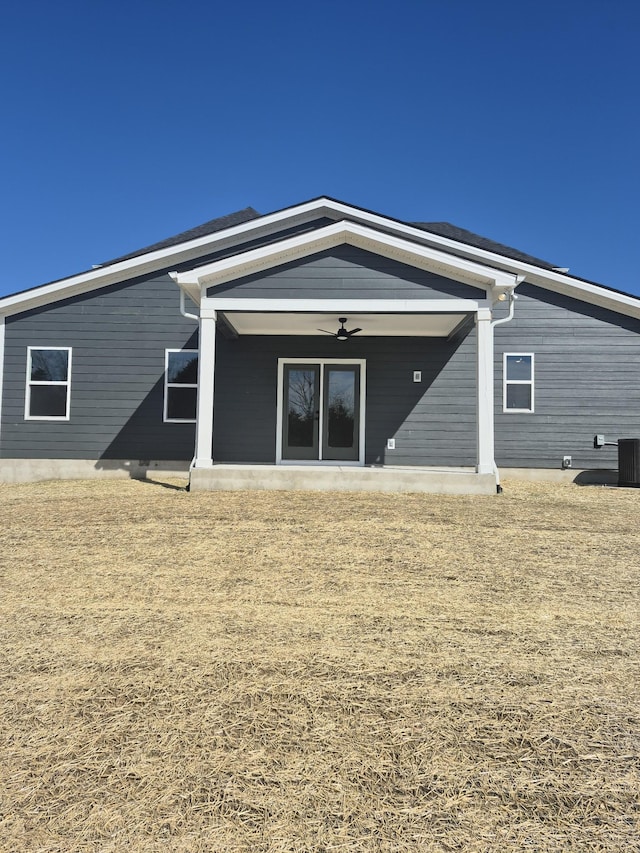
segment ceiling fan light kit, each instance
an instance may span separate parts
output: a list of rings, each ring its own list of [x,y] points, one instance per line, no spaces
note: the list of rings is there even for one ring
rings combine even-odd
[[[348,331],[345,326],[347,319],[346,317],[341,317],[337,319],[341,325],[336,333],[321,329],[317,330],[333,336],[339,341],[345,341],[350,339],[354,335],[361,331],[361,328],[356,328]]]

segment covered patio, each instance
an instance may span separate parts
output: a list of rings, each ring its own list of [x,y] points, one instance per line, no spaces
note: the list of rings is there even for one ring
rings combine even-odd
[[[390,491],[424,491],[446,493],[495,493],[498,480],[494,457],[493,305],[510,297],[519,281],[514,275],[349,223],[343,222],[172,275],[182,292],[199,307],[198,392],[195,451],[191,469],[192,489],[324,489]],[[351,334],[341,337],[333,331],[341,321],[357,331],[357,340],[399,338],[451,340],[475,327],[475,465],[410,465],[372,464],[365,451],[370,420],[367,405],[366,359],[357,357]],[[272,463],[257,465],[239,458],[231,465],[216,458],[216,428],[214,398],[216,383],[216,340],[221,334],[226,338],[315,339],[318,343],[318,357],[278,357],[277,387],[272,388],[275,420]],[[354,297],[350,282],[339,291],[301,289],[284,294],[259,278],[293,259],[298,261],[344,243],[444,276],[459,290],[415,292],[408,299],[368,292]],[[331,381],[338,374],[353,374],[351,399],[353,443],[346,451],[337,452],[328,442]],[[308,450],[292,446],[290,435],[294,407],[291,403],[291,377],[296,371],[314,386],[315,431]],[[327,332],[337,340],[330,357],[326,355]],[[386,447],[395,448],[392,436]],[[412,381],[420,382],[419,370]]]

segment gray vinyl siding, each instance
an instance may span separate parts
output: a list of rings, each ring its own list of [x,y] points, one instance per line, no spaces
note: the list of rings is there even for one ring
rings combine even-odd
[[[270,271],[253,274],[229,283],[208,288],[209,297],[260,298],[270,297],[275,299],[310,298],[320,299],[343,298],[385,298],[406,299],[485,298],[483,290],[347,245],[343,245],[308,257],[279,266]]]
[[[277,383],[278,359],[318,358],[327,359],[353,358],[366,360],[366,464],[429,465],[474,465],[476,456],[475,419],[475,331],[458,343],[434,338],[353,338],[348,344],[310,337],[241,337],[235,340],[219,339],[216,364],[214,454],[217,462],[275,462]],[[396,438],[396,451],[386,451],[386,440]],[[413,383],[413,370],[422,370],[422,383]]]
[[[197,348],[197,324],[180,317],[177,287],[167,274],[158,274],[100,290],[7,318],[6,325],[4,396],[0,437],[2,458],[14,458],[191,460],[194,448],[194,424],[163,424],[164,366],[165,348]],[[72,348],[70,421],[24,420],[27,347],[63,346]]]
[[[165,348],[197,348],[196,324],[179,316],[177,288],[164,271],[7,318],[6,332],[5,373],[0,455],[5,458],[85,458],[142,460],[191,459],[194,448],[194,424],[163,424]],[[367,461],[371,463],[422,464],[473,464],[475,457],[475,413],[474,358],[463,355],[469,341],[460,346],[433,339],[362,339],[350,341],[348,356],[367,358]],[[346,357],[343,345],[332,340],[307,338],[243,338],[231,341],[218,334],[216,376],[215,454],[218,461],[274,462],[275,456],[277,357]],[[478,296],[478,290],[347,246],[330,255],[315,256],[302,265],[309,277],[293,276],[300,288],[319,296],[326,280],[343,295],[414,297]],[[27,347],[63,346],[73,348],[70,421],[24,420]],[[281,266],[274,274],[288,279],[284,293],[292,295],[291,270]],[[261,281],[258,290],[276,297],[280,291]],[[412,383],[413,369],[423,371],[423,385]],[[385,451],[386,438],[396,437],[396,452]]]
[[[496,460],[499,466],[560,468],[563,456],[571,455],[574,468],[594,469],[618,467],[616,447],[593,448],[594,434],[604,434],[610,442],[625,437],[640,437],[640,321],[526,284],[519,287],[513,322],[495,328],[496,417]],[[533,352],[535,356],[535,412],[531,414],[503,413],[503,352]]]
[[[194,424],[163,424],[165,348],[197,348],[197,325],[179,316],[177,288],[166,273],[159,273],[7,318],[0,454],[5,458],[191,460],[194,448]],[[277,358],[366,359],[366,460],[368,464],[431,465],[474,465],[476,460],[476,334],[472,326],[459,339],[354,337],[345,344],[325,337],[241,337],[232,341],[218,334],[215,388],[215,459],[222,462],[274,462],[276,453]],[[499,466],[559,468],[564,455],[572,455],[575,468],[616,468],[616,448],[593,449],[593,434],[602,433],[609,440],[640,436],[640,321],[525,284],[519,288],[514,320],[495,329],[496,458]],[[415,298],[479,297],[480,290],[347,246],[211,290],[214,295],[292,297]],[[70,421],[26,421],[24,417],[27,346],[73,347]],[[513,414],[502,412],[502,357],[504,352],[535,353],[535,413]],[[413,370],[422,370],[423,383],[413,383]],[[387,438],[396,438],[396,451],[386,451]]]

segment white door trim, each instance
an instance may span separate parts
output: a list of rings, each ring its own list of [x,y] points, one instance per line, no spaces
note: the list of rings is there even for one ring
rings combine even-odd
[[[365,466],[365,423],[366,401],[366,359],[335,358],[285,357],[278,359],[276,434],[276,464],[316,465],[331,466]],[[284,387],[284,368],[285,364],[312,364],[320,366],[320,398],[319,402],[320,414],[319,455],[322,456],[323,396],[324,370],[326,365],[360,365],[360,388],[359,435],[359,457],[357,461],[326,460],[283,460],[282,455],[284,414],[283,409]]]

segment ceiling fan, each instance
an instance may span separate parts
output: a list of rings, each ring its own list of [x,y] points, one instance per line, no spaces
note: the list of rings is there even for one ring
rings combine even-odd
[[[317,330],[333,336],[339,341],[345,341],[350,339],[350,337],[363,330],[360,328],[356,328],[348,331],[345,327],[345,323],[347,322],[347,318],[343,317],[338,318],[341,325],[337,332],[331,332],[321,329]]]

